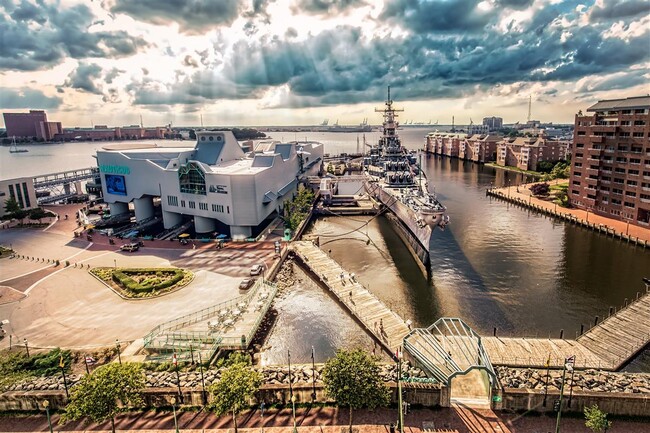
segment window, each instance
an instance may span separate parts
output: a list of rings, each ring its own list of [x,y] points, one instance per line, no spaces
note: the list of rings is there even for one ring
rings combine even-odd
[[[225,206],[221,205],[212,204],[212,208],[211,206],[213,212],[217,212],[222,213],[224,212],[224,207]]]
[[[572,194],[575,195],[579,195],[580,191],[579,193],[579,190],[572,190]]]
[[[636,181],[632,180],[627,180],[627,185],[632,186],[636,186],[639,184]]]
[[[635,207],[634,203],[630,202],[626,202],[623,204],[627,207],[631,208],[635,208]]]
[[[26,203],[26,207],[29,208],[31,207],[31,204],[29,195],[26,182],[23,182],[22,184],[25,202]]]
[[[189,201],[189,208],[191,209],[195,209],[196,207],[196,203],[193,201]]]
[[[178,206],[178,197],[174,196],[167,196],[168,200],[168,205],[173,206]]]
[[[229,206],[227,206],[227,212],[229,215],[230,211]]]
[[[574,176],[581,177],[582,175],[582,173],[580,172],[576,172],[578,171],[574,172]]]
[[[183,193],[206,195],[206,190],[205,175],[198,164],[190,161],[189,163],[180,167],[178,173],[180,191]]]
[[[635,120],[634,122],[634,126],[645,126],[646,122],[643,120]]]
[[[575,179],[572,183],[574,184],[572,185],[580,186],[580,181],[575,181]]]
[[[186,206],[185,200],[181,200],[181,207],[185,208]]]
[[[636,193],[632,191],[627,191],[626,190],[625,195],[631,197],[636,197]]]
[[[578,134],[576,135],[581,136],[585,136],[585,131],[578,131]]]
[[[18,201],[20,208],[25,208],[25,203],[24,205],[22,193],[20,188],[20,184],[16,183],[18,184],[15,184],[16,188],[16,192]]]
[[[208,210],[208,206],[207,203],[199,203],[199,209],[202,210],[206,210],[206,211]]]
[[[643,138],[644,135],[643,132],[634,132],[632,136],[635,138]]]

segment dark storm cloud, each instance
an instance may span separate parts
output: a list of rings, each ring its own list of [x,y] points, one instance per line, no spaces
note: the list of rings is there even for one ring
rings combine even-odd
[[[606,0],[603,5],[594,5],[589,14],[590,21],[595,22],[602,20],[612,20],[631,17],[643,14],[646,15],[650,12],[650,2],[647,0]]]
[[[19,89],[11,88],[0,88],[0,107],[3,109],[52,109],[57,108],[62,104],[62,99],[58,97],[49,97],[39,90],[24,87]]]
[[[191,33],[200,33],[212,28],[229,25],[238,17],[244,5],[249,3],[242,0],[140,0],[136,1],[128,0],[117,0],[111,11],[115,13],[124,13],[138,20],[160,25],[167,25],[174,22],[178,24],[182,32]],[[255,2],[261,9],[267,2]]]
[[[94,21],[94,17],[88,6],[81,4],[66,9],[57,4],[49,6],[43,2],[32,3],[23,0],[17,5],[8,2],[5,8],[8,15],[0,14],[0,33],[2,41],[0,45],[0,69],[29,71],[47,68],[62,62],[67,56],[77,59],[96,57],[121,57],[135,54],[139,48],[149,45],[141,38],[133,37],[122,31],[87,31]]]
[[[464,33],[471,32],[476,32],[484,28],[497,14],[497,10],[487,11],[482,11],[477,8],[479,0],[434,0],[430,1],[408,0],[387,0],[380,16],[381,20],[399,25],[405,29],[417,33],[454,32]],[[519,3],[511,1],[508,3]]]
[[[121,74],[126,72],[124,70],[120,70],[114,67],[106,73],[104,77],[105,82],[108,84],[112,84],[114,79]]]
[[[324,14],[341,13],[354,8],[366,5],[366,1],[362,0],[297,0],[294,9],[295,11],[306,12],[312,14]]]
[[[601,80],[596,79],[590,80],[582,84],[576,91],[577,93],[624,89],[643,84],[647,84],[648,80],[644,75],[644,71],[636,70],[634,71],[618,73]]]
[[[96,83],[102,74],[102,68],[96,64],[87,64],[81,63],[77,68],[69,74],[63,86],[95,94],[103,94],[101,86]]]
[[[222,76],[211,71],[198,71],[189,76],[183,76],[179,74],[180,80],[170,85],[163,85],[147,77],[140,81],[134,81],[125,88],[131,96],[134,104],[139,105],[182,104],[190,105],[210,102],[221,99],[227,99],[231,100],[260,97],[260,89],[252,86],[240,85],[224,80]]]

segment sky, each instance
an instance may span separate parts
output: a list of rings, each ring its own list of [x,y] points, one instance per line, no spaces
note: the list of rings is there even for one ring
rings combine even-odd
[[[575,113],[601,100],[650,94],[650,0],[289,0],[0,0],[0,110],[15,112],[45,108],[51,121],[61,121],[64,127],[139,124],[141,116],[145,125],[201,125],[227,126],[282,125],[315,125],[326,119],[342,124],[381,123],[381,117],[374,110],[382,107],[388,84],[404,121],[450,124],[454,115],[456,125],[479,123],[486,116],[501,116],[507,124],[527,121],[529,97],[532,101],[531,118],[546,122],[573,123]]]

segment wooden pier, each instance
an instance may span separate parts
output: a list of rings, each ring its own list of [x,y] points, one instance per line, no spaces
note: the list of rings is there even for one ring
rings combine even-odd
[[[610,316],[577,338],[577,342],[581,344],[611,366],[611,370],[618,370],[635,355],[650,343],[650,292],[646,291],[644,295]]]
[[[326,253],[310,241],[299,241],[291,243],[291,248],[301,264],[317,278],[349,311],[384,348],[393,355],[401,345],[404,338],[410,331],[405,321],[371,293]]]

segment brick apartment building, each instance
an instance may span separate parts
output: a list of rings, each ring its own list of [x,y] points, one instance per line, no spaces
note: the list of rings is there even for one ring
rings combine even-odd
[[[570,144],[566,141],[550,140],[542,135],[535,137],[509,137],[504,139],[497,144],[497,157],[496,164],[503,166],[510,166],[525,170],[537,171],[538,163],[544,161],[551,161],[566,160]]]
[[[425,145],[425,152],[448,156],[482,163],[495,161],[496,155],[497,142],[503,138],[499,135],[483,134],[474,134],[470,135],[463,133],[439,132],[432,132],[427,135]]]
[[[47,115],[44,110],[30,110],[29,113],[3,113],[4,120],[7,133],[7,137],[16,137],[17,139],[43,141],[51,141],[56,134],[60,134],[62,130],[61,122],[48,122]]]
[[[650,224],[650,95],[623,99],[600,101],[587,109],[588,115],[577,114],[575,118],[574,143],[569,189],[569,198],[572,205],[599,214],[646,227]]]

